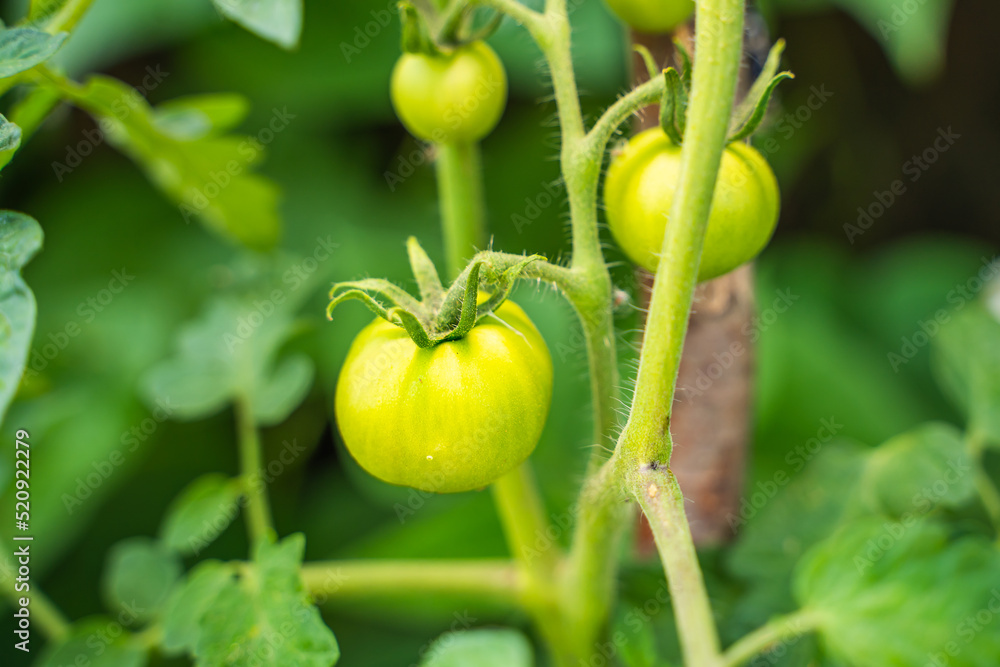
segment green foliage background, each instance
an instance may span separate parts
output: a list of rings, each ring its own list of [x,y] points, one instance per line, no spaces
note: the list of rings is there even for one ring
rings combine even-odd
[[[388,101],[388,77],[398,51],[398,28],[386,1],[307,2],[301,48],[286,53],[221,20],[206,1],[126,3],[100,0],[58,57],[76,75],[98,70],[139,86],[151,67],[168,73],[147,95],[153,104],[191,94],[234,92],[249,98],[249,114],[236,131],[254,136],[279,114],[290,119],[268,144],[261,171],[281,186],[282,252],[256,259],[185,218],[128,159],[103,144],[59,180],[53,168],[94,124],[85,114],[64,107],[19,151],[0,181],[3,207],[31,213],[45,229],[44,249],[23,272],[39,303],[33,351],[52,343],[64,349],[35,366],[3,424],[4,453],[18,428],[30,429],[33,446],[34,576],[72,619],[101,613],[111,593],[101,574],[125,538],[159,535],[161,518],[179,493],[202,474],[237,471],[232,411],[208,399],[184,421],[162,418],[148,388],[178,351],[177,336],[222,293],[250,283],[281,290],[298,307],[266,353],[278,359],[305,359],[316,374],[300,406],[264,430],[265,461],[273,460],[289,442],[302,449],[269,487],[279,532],[306,534],[305,558],[503,556],[504,542],[486,492],[434,498],[380,484],[356,468],[331,425],[333,387],[349,342],[369,316],[363,309],[342,308],[330,324],[323,317],[326,283],[370,274],[409,284],[403,241],[412,233],[440,261],[434,179],[422,148],[397,124]],[[933,381],[930,346],[921,346],[895,370],[890,360],[939,309],[958,319],[952,291],[975,275],[1000,244],[996,154],[1000,141],[1000,60],[990,56],[1000,10],[987,0],[958,1],[950,25],[946,2],[913,16],[905,34],[881,39],[876,16],[889,16],[892,4],[841,2],[762,2],[798,79],[784,87],[769,136],[784,198],[779,236],[759,261],[758,296],[764,311],[782,289],[799,297],[791,308],[760,328],[753,456],[748,493],[784,469],[793,482],[748,521],[745,537],[732,549],[706,554],[706,567],[729,641],[804,599],[828,599],[826,584],[790,580],[790,568],[808,548],[833,532],[841,520],[856,528],[846,490],[870,463],[866,449],[933,420],[964,426],[965,417]],[[558,182],[556,126],[539,55],[524,32],[505,24],[493,40],[510,73],[512,100],[502,124],[483,144],[488,208],[495,249],[561,256],[568,233]],[[589,436],[583,343],[569,307],[550,291],[522,286],[517,297],[548,341],[557,370],[553,410],[534,461],[551,512],[566,515],[583,471]],[[349,666],[413,665],[429,640],[453,624],[455,608],[419,599],[422,613],[330,604],[323,611]],[[599,2],[587,0],[574,11],[576,59],[586,112],[596,113],[628,85],[623,34]],[[852,244],[843,229],[898,178],[911,154],[922,152],[948,126],[963,137]],[[634,560],[622,579],[627,602],[641,608],[661,587],[657,564]],[[816,436],[824,418],[843,426],[806,472],[789,469],[787,454]],[[919,530],[929,570],[893,573],[918,597],[927,571],[956,572],[932,550],[939,526]],[[983,533],[986,517],[966,496],[930,517],[957,515],[962,533]],[[247,551],[242,531],[233,528],[198,555],[225,559]],[[109,460],[114,471],[68,511],[63,497]],[[819,86],[834,93],[798,127],[776,122],[804,107]],[[828,648],[824,664],[888,664],[856,661],[862,640]],[[935,34],[950,37],[938,77],[920,49]],[[652,616],[661,652],[670,652],[669,607],[662,604]],[[109,285],[115,270],[135,278],[107,304],[87,304]],[[815,643],[803,638],[781,664],[804,664]],[[11,456],[0,459],[0,487],[8,507]],[[630,293],[636,290],[630,269],[620,264],[615,278]],[[891,479],[879,502],[907,504]],[[879,605],[856,600],[846,614],[878,614]],[[997,585],[996,548],[991,570],[968,586]],[[524,622],[476,611],[477,624]],[[632,333],[620,339],[626,370],[634,354]],[[623,333],[636,328],[635,313],[625,307],[619,323]],[[955,626],[942,602],[940,627]],[[9,3],[4,18],[17,17],[17,3]],[[902,618],[899,633],[914,633]]]

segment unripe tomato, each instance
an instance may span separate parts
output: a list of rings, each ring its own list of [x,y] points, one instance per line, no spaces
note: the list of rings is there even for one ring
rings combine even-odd
[[[695,2],[691,0],[605,0],[607,4],[620,19],[633,28],[641,32],[650,33],[664,33],[673,31],[676,27],[685,22],[693,13],[695,9]]]
[[[550,405],[553,375],[551,357],[542,336],[520,308],[508,300],[495,313],[503,322],[487,317],[462,338],[421,350],[403,329],[380,318],[361,331],[353,343],[339,377],[335,402],[336,419],[348,451],[367,472],[387,482],[436,493],[460,492],[484,487],[527,459],[538,443]]]
[[[390,92],[396,113],[410,132],[419,139],[440,143],[471,142],[480,140],[495,128],[505,107],[507,96],[507,79],[502,63],[494,51],[484,42],[473,42],[457,48],[447,55],[435,56],[419,53],[406,53],[398,60],[392,74]]]
[[[633,262],[652,272],[656,271],[664,235],[680,174],[681,148],[673,144],[659,127],[642,132],[631,139],[622,153],[613,158],[606,177],[604,194],[608,223],[615,240]],[[777,223],[780,203],[778,185],[770,166],[759,152],[744,143],[732,143],[725,149],[713,198],[698,279],[702,281],[722,275],[751,260],[768,244]]]

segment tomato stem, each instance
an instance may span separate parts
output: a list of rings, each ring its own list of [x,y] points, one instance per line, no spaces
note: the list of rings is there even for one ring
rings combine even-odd
[[[763,626],[745,636],[730,647],[723,655],[720,667],[739,667],[758,655],[777,645],[784,644],[791,644],[818,627],[821,616],[809,610],[800,610],[796,612],[773,619]]]
[[[479,145],[473,142],[436,144],[437,155],[436,164],[448,279],[452,280],[460,274],[468,261],[478,249],[484,249],[486,242],[483,192]]]
[[[243,489],[247,502],[245,517],[249,537],[252,545],[264,540],[273,541],[276,535],[273,524],[265,487],[260,473],[263,468],[261,445],[259,434],[248,398],[239,397],[235,402],[235,409],[238,435],[240,464]]]
[[[524,583],[520,570],[507,560],[345,560],[308,562],[302,566],[301,575],[304,586],[317,603],[380,599],[395,603],[403,595],[441,595],[467,603],[518,609],[523,607]]]

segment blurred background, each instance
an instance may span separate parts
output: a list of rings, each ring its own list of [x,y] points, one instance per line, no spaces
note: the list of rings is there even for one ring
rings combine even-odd
[[[506,548],[487,492],[428,498],[380,483],[362,473],[341,445],[333,420],[332,391],[348,345],[370,314],[361,307],[343,307],[331,323],[323,317],[329,282],[378,275],[412,288],[403,241],[415,233],[435,260],[441,260],[434,176],[423,146],[407,135],[389,107],[388,76],[400,50],[397,20],[377,23],[389,0],[307,1],[300,49],[287,53],[220,19],[207,0],[98,1],[57,59],[76,77],[101,71],[140,87],[152,67],[163,79],[143,92],[155,104],[188,94],[234,92],[249,98],[251,112],[238,131],[255,136],[278,114],[288,121],[275,133],[260,171],[281,186],[284,229],[279,254],[256,258],[186,219],[125,156],[103,143],[65,175],[54,168],[95,124],[81,111],[62,106],[17,155],[0,180],[2,206],[32,214],[45,229],[45,248],[23,272],[39,303],[33,351],[54,343],[59,352],[39,357],[3,425],[4,444],[18,427],[32,430],[33,457],[34,578],[72,619],[103,612],[102,572],[111,546],[132,535],[155,535],[171,499],[203,473],[237,471],[232,409],[193,421],[165,418],[142,390],[151,368],[176,352],[179,331],[220,294],[247,280],[270,280],[302,306],[281,354],[305,354],[316,370],[306,398],[287,419],[263,431],[266,461],[292,443],[305,449],[269,486],[279,533],[305,532],[307,558],[504,556]],[[913,336],[938,309],[955,309],[951,296],[993,258],[1000,243],[1000,60],[995,33],[1000,5],[988,0],[928,1],[894,18],[898,3],[852,0],[771,1],[761,4],[750,44],[780,35],[787,40],[786,63],[797,78],[781,87],[768,129],[754,140],[778,173],[784,204],[777,236],[758,262],[757,299],[763,311],[785,290],[796,296],[793,306],[760,324],[751,485],[786,466],[785,453],[815,437],[827,419],[837,422],[837,437],[871,447],[926,420],[963,421],[932,380],[929,348]],[[489,221],[495,249],[563,257],[568,247],[567,217],[558,177],[555,111],[536,49],[522,30],[506,22],[491,41],[508,69],[512,93],[502,124],[483,144]],[[585,355],[570,307],[549,289],[525,287],[516,296],[547,339],[557,369],[553,410],[533,461],[551,512],[566,513],[582,476],[590,439]],[[350,667],[413,664],[425,642],[451,625],[453,608],[406,621],[403,611],[330,606],[324,611]],[[583,0],[574,11],[575,57],[585,111],[592,117],[628,87],[625,32],[599,0]],[[775,577],[807,544],[766,555],[774,572],[760,574],[733,567],[727,550],[706,554],[707,569],[730,636],[791,604],[781,586],[747,603],[755,578]],[[657,580],[656,566],[636,560],[623,575],[626,592],[642,600]],[[200,556],[230,558],[245,553],[244,530],[236,525]],[[608,237],[617,285],[634,292],[636,280]],[[116,452],[123,457],[83,498],[77,487]],[[0,488],[10,504],[10,456],[0,461]],[[3,2],[2,19],[12,23],[22,15],[24,2]],[[623,370],[634,355],[633,334],[622,334]],[[621,331],[635,330],[636,313],[623,309]],[[905,191],[875,207],[898,179]]]

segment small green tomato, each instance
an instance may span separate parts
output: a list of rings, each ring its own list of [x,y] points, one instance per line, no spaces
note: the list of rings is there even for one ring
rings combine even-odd
[[[605,181],[604,198],[609,226],[615,240],[633,262],[652,272],[656,271],[664,236],[680,173],[682,149],[673,143],[659,127],[642,132],[632,138],[622,153],[613,158]],[[780,201],[778,185],[770,166],[759,152],[743,143],[732,143],[724,150],[708,223],[698,279],[703,281],[725,274],[757,256],[770,240],[778,220]]]
[[[695,2],[691,0],[605,0],[607,4],[620,19],[633,28],[641,32],[650,33],[666,33],[671,32],[690,17],[695,9]]]
[[[407,53],[400,57],[392,73],[390,90],[392,102],[398,116],[413,135],[422,140],[439,143],[474,142],[483,138],[495,128],[505,107],[507,96],[507,79],[502,63],[494,51],[485,42],[473,42],[456,48],[448,54],[436,56],[420,53]]]
[[[520,308],[508,300],[496,312],[497,317],[484,320],[461,339],[421,350],[403,329],[379,318],[361,331],[353,343],[339,377],[335,401],[336,417],[345,445],[362,468],[383,481],[431,492],[448,493],[483,488],[524,461],[537,446],[550,406],[553,376],[550,354],[542,336]]]

